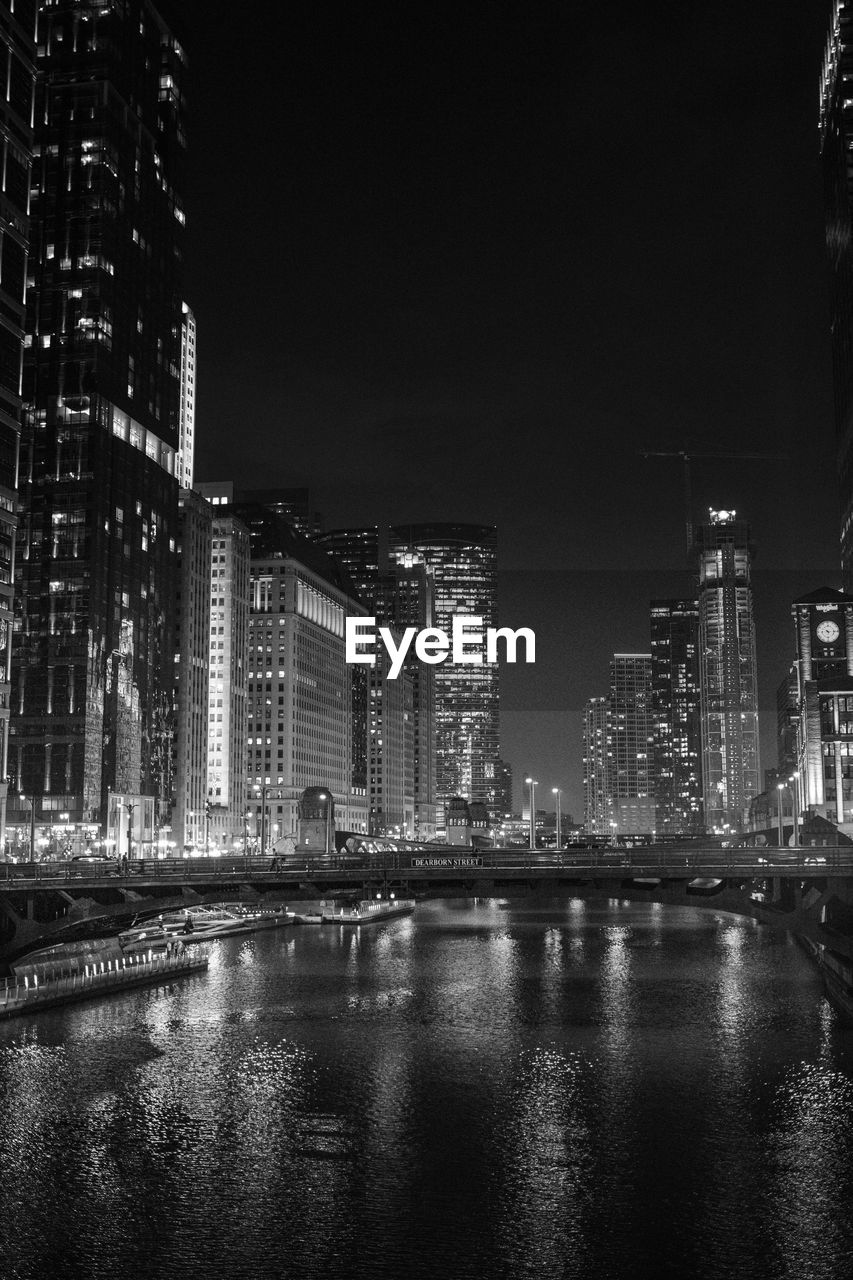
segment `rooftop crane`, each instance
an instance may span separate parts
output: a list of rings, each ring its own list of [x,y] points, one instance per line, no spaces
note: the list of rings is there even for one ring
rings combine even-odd
[[[691,460],[696,459],[780,460],[785,460],[787,455],[779,453],[747,452],[695,452],[683,450],[668,451],[642,450],[637,453],[644,458],[656,457],[663,458],[681,458],[684,465],[684,494],[688,556],[692,550],[693,532],[692,512],[693,508],[691,476]]]

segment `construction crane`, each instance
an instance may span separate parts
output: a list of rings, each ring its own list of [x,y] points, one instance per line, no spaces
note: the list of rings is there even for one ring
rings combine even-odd
[[[689,452],[684,450],[676,451],[662,451],[645,450],[637,452],[641,457],[681,458],[684,465],[684,497],[688,556],[692,550],[693,534],[692,512],[693,508],[691,473],[691,460],[696,459],[777,460],[786,460],[787,455],[776,453],[746,452]]]

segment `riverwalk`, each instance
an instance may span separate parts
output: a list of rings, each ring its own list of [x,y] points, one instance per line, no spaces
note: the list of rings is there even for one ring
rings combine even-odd
[[[91,998],[142,985],[180,977],[189,973],[207,969],[208,957],[202,954],[169,953],[141,959],[130,956],[86,966],[82,972],[49,980],[27,979],[6,979],[0,989],[0,1020],[58,1005]]]

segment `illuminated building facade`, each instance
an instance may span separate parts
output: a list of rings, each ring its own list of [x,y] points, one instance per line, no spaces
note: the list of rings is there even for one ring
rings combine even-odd
[[[181,341],[178,475],[181,488],[192,489],[194,473],[197,338],[195,316],[185,302],[182,306]]]
[[[583,717],[583,784],[585,829],[589,835],[608,835],[610,828],[608,745],[609,733],[609,703],[605,697],[595,697],[588,700]]]
[[[830,26],[820,84],[819,134],[823,177],[826,242],[830,289],[830,326],[832,338],[835,434],[841,510],[841,556],[846,588],[853,586],[853,6],[836,0],[831,5]]]
[[[760,791],[759,736],[755,634],[751,577],[752,549],[749,526],[732,511],[710,509],[708,521],[694,528],[694,558],[697,565],[700,649],[700,695],[702,742],[702,784],[706,829],[718,832],[727,824],[737,830],[742,825],[751,799]]]
[[[10,766],[8,753],[13,627],[13,585],[17,516],[19,442],[21,415],[21,370],[25,320],[24,309],[29,233],[29,214],[33,137],[32,131],[36,13],[36,0],[0,0],[0,37],[4,46],[0,81],[0,144],[3,153],[0,168],[0,858],[4,858],[7,795]],[[15,773],[13,792],[16,805],[20,805],[16,789],[19,779]]]
[[[608,780],[609,824],[615,824],[616,835],[630,833],[652,833],[656,828],[654,789],[652,692],[652,659],[650,654],[624,654],[616,653],[610,663],[610,683],[608,735]]]
[[[206,840],[219,849],[243,838],[247,800],[248,667],[250,591],[250,541],[248,528],[230,512],[218,512],[213,508],[209,590],[209,664],[207,758]]]
[[[656,810],[656,828],[661,834],[698,833],[704,830],[702,794],[699,656],[699,614],[696,600],[652,600],[650,610],[654,793]]]
[[[487,804],[492,818],[502,812],[504,785],[499,740],[499,670],[497,664],[458,666],[445,662],[435,667],[436,747],[436,797],[440,817],[451,798],[460,796]],[[494,526],[438,523],[392,527],[388,544],[392,563],[403,566],[423,565],[433,582],[433,624],[450,634],[454,617],[469,614],[482,618],[484,627],[497,627],[497,532]]]
[[[333,791],[336,823],[343,830],[368,832],[366,667],[357,668],[345,663],[344,617],[365,613],[325,554],[281,527],[272,542],[259,539],[253,547],[249,659],[249,801],[255,832],[260,830],[261,788],[266,790],[268,840],[296,833],[297,805],[304,790],[321,782]],[[365,696],[353,698],[353,679]]]
[[[38,41],[31,235],[20,469],[20,551],[16,563],[16,626],[12,678],[11,770],[48,815],[64,809],[74,821],[105,821],[109,791],[156,796],[162,819],[170,796],[171,731],[178,508],[177,456],[180,401],[181,263],[184,215],[181,203],[184,165],[184,51],[161,6],[142,0],[113,4],[62,1],[40,7]]]
[[[211,647],[211,597],[212,507],[200,496],[187,488],[180,491],[178,554],[179,571],[174,664],[174,701],[175,731],[173,741],[171,838],[179,854],[187,846],[198,848],[204,844],[206,809],[208,798],[208,716],[217,712],[209,706],[210,664],[220,654]],[[219,626],[225,627],[225,620],[216,618],[218,647]]]
[[[213,506],[214,519],[238,518],[248,532],[250,564],[247,667],[246,787],[243,832],[257,841],[263,824],[265,844],[296,834],[299,801],[306,788],[326,785],[333,791],[336,823],[341,829],[367,833],[368,667],[348,665],[345,660],[344,617],[366,614],[347,575],[335,561],[301,535],[274,502],[235,501],[234,486],[227,482],[205,482],[195,487]]]
[[[844,829],[846,834],[853,833],[853,596],[830,588],[822,588],[795,601],[792,607],[799,678],[797,753],[798,784],[800,809],[827,819]]]

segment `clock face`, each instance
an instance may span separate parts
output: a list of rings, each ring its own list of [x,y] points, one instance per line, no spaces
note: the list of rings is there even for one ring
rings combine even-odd
[[[839,627],[834,621],[826,620],[818,624],[816,631],[817,638],[822,642],[826,644],[830,644],[835,642],[839,635]]]

